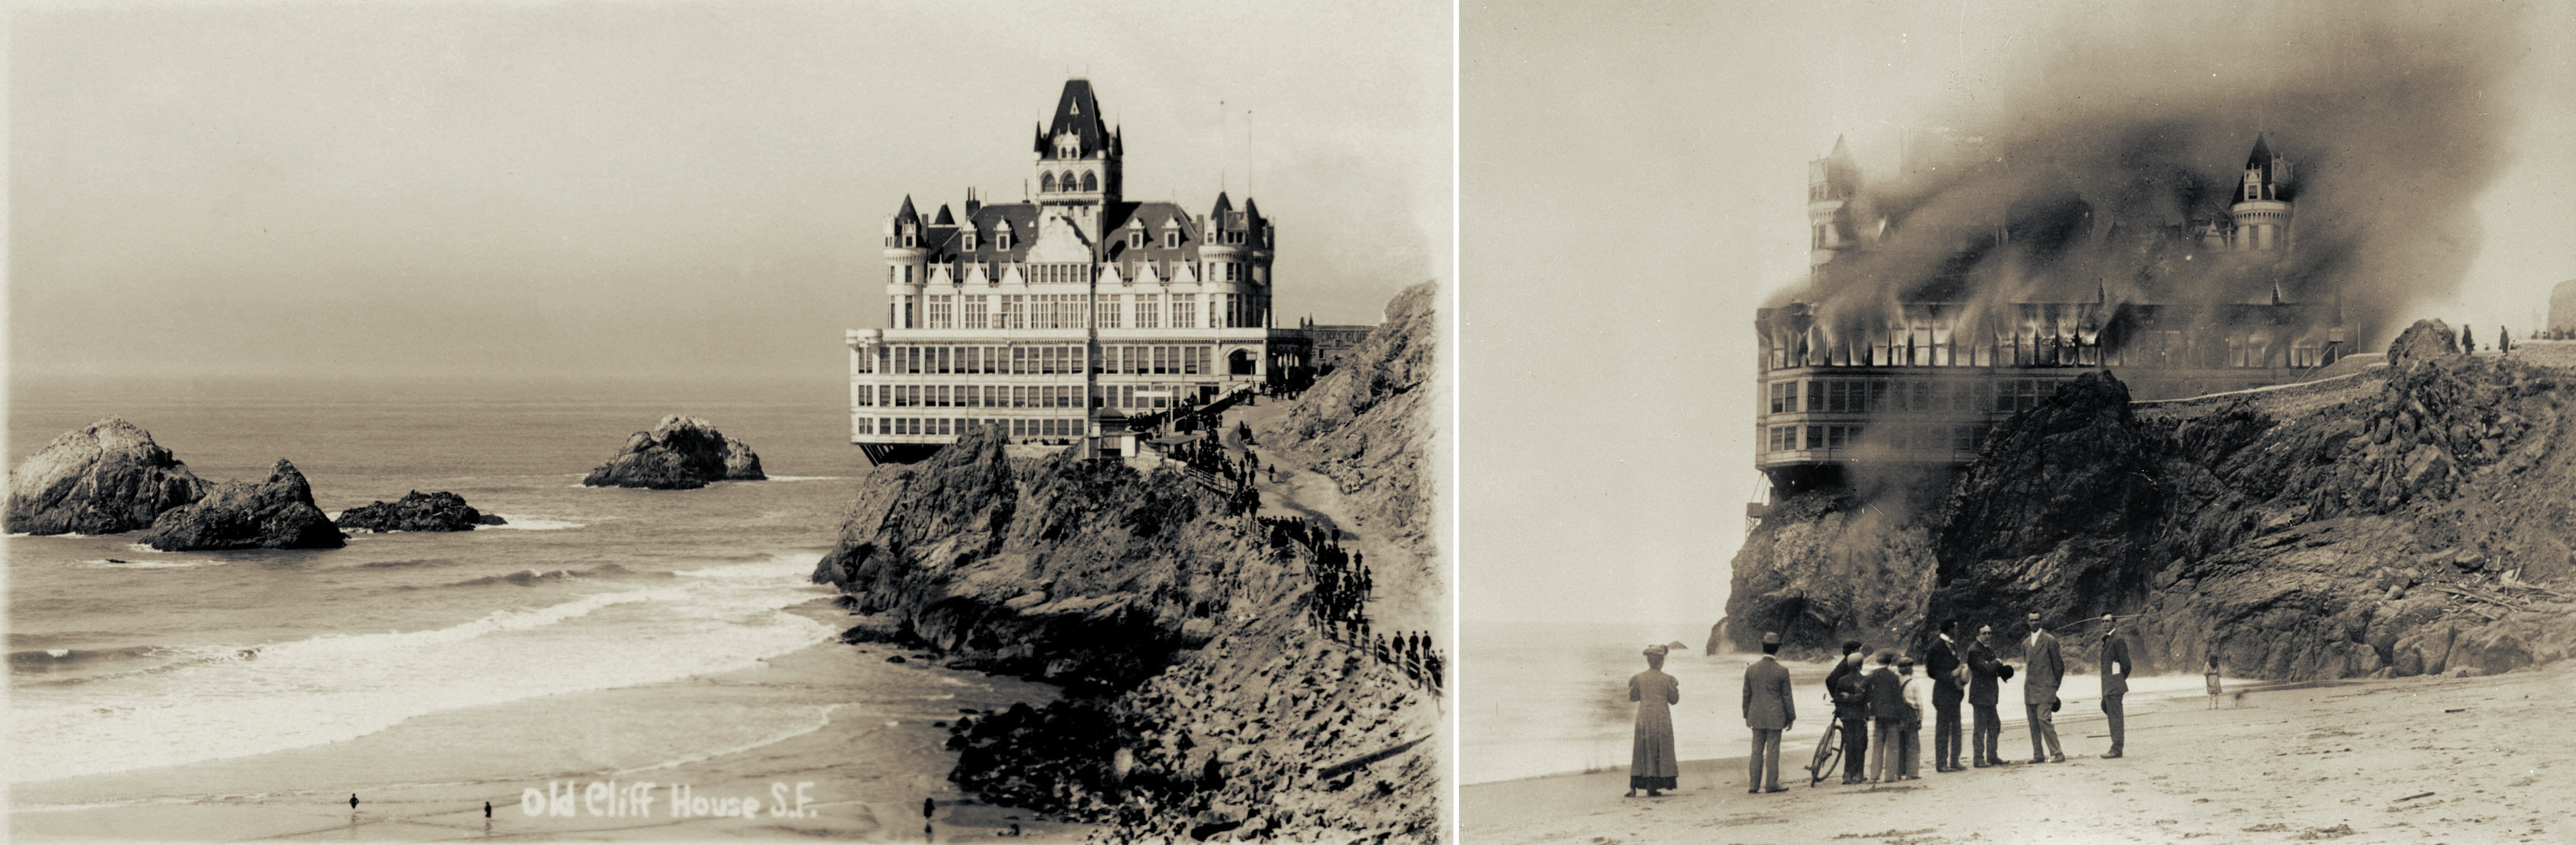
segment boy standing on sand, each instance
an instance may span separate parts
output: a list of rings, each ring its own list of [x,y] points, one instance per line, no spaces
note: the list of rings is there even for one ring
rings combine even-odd
[[[1900,779],[1911,780],[1919,779],[1920,731],[1926,704],[1924,693],[1926,682],[1914,674],[1915,661],[1908,657],[1899,659],[1897,666],[1901,699],[1906,705],[1909,715],[1900,728],[1899,753]]]
[[[2204,673],[2206,691],[2209,699],[2209,709],[2218,709],[2218,703],[2221,692],[2220,673],[2217,654],[2213,651],[2208,655],[2207,666]]]

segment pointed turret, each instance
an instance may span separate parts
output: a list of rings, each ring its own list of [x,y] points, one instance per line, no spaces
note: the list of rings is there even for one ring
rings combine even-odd
[[[956,225],[956,219],[952,214],[948,206],[944,203],[939,209],[932,223],[933,226],[944,227],[952,227]]]
[[[2241,251],[2286,252],[2291,245],[2290,226],[2292,213],[2290,175],[2291,161],[2272,152],[2266,138],[2259,134],[2250,153],[2231,209],[2233,247]]]
[[[907,194],[894,218],[894,222],[899,226],[905,223],[919,223],[919,217],[911,197]]]

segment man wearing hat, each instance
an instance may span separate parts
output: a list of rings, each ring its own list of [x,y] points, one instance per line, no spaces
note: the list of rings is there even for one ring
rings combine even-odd
[[[2117,637],[2117,621],[2115,616],[2106,613],[2101,619],[2103,627],[2099,666],[2102,686],[2102,708],[2107,716],[2111,749],[2101,758],[2116,759],[2123,756],[2124,738],[2124,718],[2122,700],[2127,688],[2126,679],[2133,669],[2125,641]]]
[[[2028,725],[2034,750],[2033,763],[2063,762],[2064,758],[2053,723],[2053,715],[2058,705],[2057,694],[2064,672],[2058,640],[2041,625],[2041,614],[2033,612],[2027,616],[2032,632],[2023,644],[2025,660],[2024,671],[2024,694]]]
[[[1844,785],[1863,783],[1869,744],[1870,716],[1863,663],[1868,655],[1859,640],[1848,640],[1842,643],[1843,658],[1828,674],[1826,681],[1828,697],[1835,705],[1834,716],[1840,723],[1845,765]]]
[[[1989,626],[1981,626],[1966,655],[1971,678],[1966,698],[1974,711],[1974,725],[1971,741],[1974,767],[1986,767],[2004,764],[1999,755],[2000,717],[1997,709],[1999,701],[1999,680],[2008,680],[2011,667],[1998,659],[1993,648],[1993,629]]]
[[[1779,784],[1779,759],[1783,732],[1793,726],[1796,718],[1789,672],[1777,662],[1775,656],[1780,647],[1780,639],[1776,631],[1764,635],[1761,642],[1763,657],[1749,666],[1744,674],[1743,713],[1747,727],[1752,730],[1752,752],[1749,764],[1749,793],[1780,792],[1787,790]]]
[[[1933,687],[1931,697],[1936,713],[1933,727],[1935,772],[1954,772],[1965,768],[1959,763],[1962,747],[1960,708],[1966,690],[1957,671],[1962,665],[1953,638],[1957,626],[1955,619],[1943,619],[1938,626],[1938,634],[1927,650],[1924,668]]]
[[[1897,656],[1893,650],[1880,652],[1876,661],[1879,666],[1865,676],[1866,701],[1875,726],[1870,744],[1869,776],[1872,782],[1893,781],[1902,778],[1903,729],[1912,717],[1903,695],[1903,683],[1896,671]]]

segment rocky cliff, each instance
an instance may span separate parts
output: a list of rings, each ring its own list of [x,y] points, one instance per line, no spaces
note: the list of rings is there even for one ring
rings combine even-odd
[[[5,518],[7,532],[43,535],[66,534],[110,534],[150,527],[161,512],[196,501],[204,494],[207,485],[146,432],[119,418],[112,417],[59,436],[11,473]]]
[[[1358,527],[1383,535],[1421,560],[1434,560],[1431,470],[1426,446],[1431,441],[1430,397],[1436,373],[1435,283],[1426,281],[1404,289],[1387,306],[1383,322],[1335,370],[1317,381],[1278,424],[1259,433],[1263,443],[1327,474],[1340,485],[1344,504]]]
[[[1146,475],[1118,461],[1082,462],[1069,450],[1039,459],[1011,459],[997,430],[971,431],[921,465],[878,467],[865,477],[837,548],[818,563],[815,580],[842,588],[857,616],[844,640],[924,649],[950,666],[1041,677],[1068,685],[1068,697],[1046,707],[977,714],[958,722],[950,745],[961,752],[954,780],[989,800],[1101,825],[1101,841],[1161,841],[1230,831],[1320,835],[1337,840],[1403,836],[1430,842],[1439,828],[1438,707],[1421,687],[1388,665],[1323,636],[1307,616],[1312,597],[1308,552],[1293,544],[1274,545],[1250,516],[1227,515],[1224,498],[1166,468]]]
[[[162,551],[315,548],[337,548],[345,545],[345,538],[314,503],[308,481],[290,462],[280,459],[264,482],[228,481],[215,484],[195,502],[163,512],[140,541]]]
[[[500,525],[506,523],[499,516],[484,514],[467,504],[463,498],[451,492],[422,493],[412,490],[396,502],[376,501],[369,505],[350,508],[342,512],[334,522],[340,529],[376,531],[471,531],[478,525]]]
[[[695,489],[717,481],[747,481],[766,480],[757,455],[742,441],[727,437],[703,419],[673,415],[664,417],[653,430],[633,433],[617,455],[584,478],[583,485],[657,489]]]
[[[2270,392],[2134,405],[2113,375],[2092,374],[1996,429],[1983,456],[1947,485],[1948,500],[1937,514],[1892,529],[1835,516],[1849,511],[1796,498],[1774,509],[1740,554],[1726,635],[1740,649],[1781,618],[1806,554],[1831,559],[1928,542],[1932,583],[1897,576],[1859,581],[1824,579],[1810,590],[1844,595],[1815,625],[1788,631],[1806,651],[1855,628],[1905,643],[1924,636],[1924,620],[1953,616],[2016,640],[2026,629],[2020,614],[2035,609],[2057,627],[2105,613],[2129,614],[2142,668],[2186,670],[2214,651],[2232,674],[2291,679],[2452,671],[2495,672],[2564,657],[2576,643],[2570,489],[2576,489],[2576,464],[2565,450],[2576,429],[2564,408],[2567,371],[2513,357],[2467,356],[2438,341],[2449,329],[2428,322],[2400,337],[2388,369]]]

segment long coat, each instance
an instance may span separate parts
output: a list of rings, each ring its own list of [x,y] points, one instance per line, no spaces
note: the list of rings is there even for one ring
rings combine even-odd
[[[2043,629],[2035,632],[2024,642],[2026,659],[2024,687],[2026,705],[2048,705],[2055,701],[2065,670],[2057,638]]]
[[[1679,702],[1678,680],[1658,670],[1650,669],[1631,677],[1630,700],[1638,702],[1631,770],[1631,778],[1673,778],[1678,776],[1678,761],[1670,706]]]
[[[2127,691],[2126,677],[2134,670],[2126,643],[2114,634],[2106,637],[2101,648],[2100,664],[2102,691],[2103,696],[2120,695]],[[2114,664],[2117,664],[2117,672],[2114,674]]]
[[[1998,677],[2003,666],[1990,646],[1979,642],[1971,642],[1966,657],[1971,673],[1968,701],[1973,705],[1993,706],[1999,703]]]
[[[1744,679],[1743,702],[1744,717],[1748,728],[1778,730],[1787,728],[1796,718],[1789,673],[1770,654],[1746,668]]]
[[[1883,665],[1866,675],[1866,684],[1868,705],[1872,716],[1878,719],[1905,720],[1913,715],[1903,696],[1903,681],[1892,667]]]

